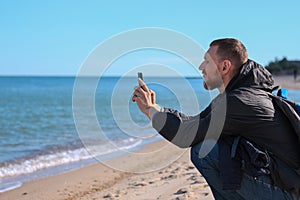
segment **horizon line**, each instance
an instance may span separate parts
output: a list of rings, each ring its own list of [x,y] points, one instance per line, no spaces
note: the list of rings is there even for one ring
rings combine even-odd
[[[15,78],[22,77],[30,77],[35,78],[33,77],[41,78],[45,77],[54,78],[77,78],[75,77],[84,78],[98,78],[102,77],[107,78],[118,78],[122,77],[129,78],[137,78],[137,76],[130,76],[112,75],[99,76],[87,75],[82,76],[72,75],[0,75],[0,78],[17,77]],[[148,75],[150,76],[146,76],[144,77],[155,78],[177,78],[181,77],[190,78],[202,78],[202,76],[166,76],[157,75],[159,76]]]

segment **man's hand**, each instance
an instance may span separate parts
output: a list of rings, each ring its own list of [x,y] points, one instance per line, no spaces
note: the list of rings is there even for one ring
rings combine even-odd
[[[155,92],[149,89],[148,88],[144,82],[139,78],[138,80],[140,86],[136,86],[134,89],[134,93],[132,99],[133,102],[136,102],[140,110],[146,115],[147,115],[150,120],[152,119],[152,117],[155,113],[160,111],[160,106],[156,104],[156,99]]]

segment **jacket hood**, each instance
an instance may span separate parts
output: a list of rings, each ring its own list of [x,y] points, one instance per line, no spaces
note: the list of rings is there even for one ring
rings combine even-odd
[[[226,88],[226,92],[228,92],[240,87],[243,87],[252,88],[264,90],[270,92],[271,92],[279,87],[274,86],[274,81],[272,76],[270,72],[262,66],[259,64],[249,59],[248,60],[245,64],[244,63],[241,67],[239,74],[236,75],[230,82]]]

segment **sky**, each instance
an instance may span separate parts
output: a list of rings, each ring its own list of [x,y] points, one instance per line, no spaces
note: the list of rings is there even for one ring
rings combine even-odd
[[[149,27],[155,27],[175,31],[190,38],[206,50],[213,39],[228,37],[233,37],[242,41],[247,48],[249,57],[263,65],[267,65],[271,61],[285,57],[291,60],[300,60],[299,50],[300,46],[300,22],[299,17],[300,1],[296,0],[276,1],[263,1],[253,0],[246,3],[242,1],[205,1],[197,0],[191,1],[163,0],[129,0],[125,1],[119,0],[90,0],[86,1],[72,0],[54,0],[50,1],[28,0],[2,0],[0,4],[0,76],[12,75],[71,76],[77,75],[85,61],[97,46],[114,37],[127,31]],[[121,56],[112,62],[115,67],[107,68],[106,75],[121,75],[125,74],[137,65],[153,63],[165,65],[175,69],[187,69],[187,63],[178,57],[166,52],[148,50],[141,52],[132,52]],[[182,70],[184,75],[194,75],[192,70]],[[158,71],[148,72],[154,76]],[[120,46],[111,48],[123,48]]]

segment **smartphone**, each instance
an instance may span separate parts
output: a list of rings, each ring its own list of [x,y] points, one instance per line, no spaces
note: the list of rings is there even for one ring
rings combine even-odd
[[[142,72],[138,72],[138,78],[142,79],[143,81],[143,76]],[[141,86],[141,85],[140,84],[140,86]]]

